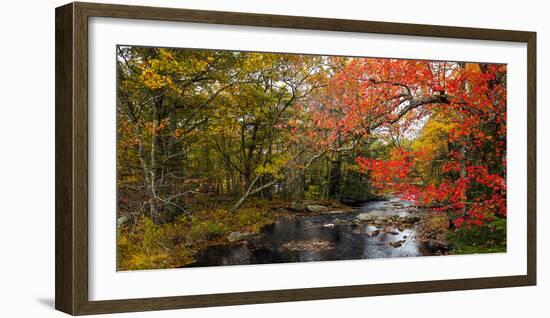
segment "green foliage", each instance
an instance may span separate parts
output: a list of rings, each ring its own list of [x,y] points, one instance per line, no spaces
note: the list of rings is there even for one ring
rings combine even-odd
[[[260,201],[255,204],[250,204],[239,210],[234,214],[229,213],[226,209],[218,209],[198,211],[191,216],[183,214],[170,223],[154,224],[150,218],[146,217],[141,218],[137,224],[123,227],[118,230],[117,243],[117,270],[131,270],[179,267],[194,262],[194,256],[199,249],[211,244],[223,243],[227,241],[227,235],[231,232],[236,231],[258,233],[265,224],[273,222],[275,215],[268,213],[266,207],[266,202]],[[260,207],[251,207],[255,205]]]
[[[195,240],[199,239],[205,239],[203,240],[219,237],[225,234],[229,233],[230,229],[229,224],[225,221],[231,217],[227,211],[228,210],[218,209],[211,211],[198,213],[192,216],[190,222],[188,231],[190,232],[190,236]]]
[[[347,164],[343,166],[345,177],[343,181],[341,193],[341,199],[348,201],[368,201],[373,199],[380,198],[376,193],[369,181],[368,176],[360,172],[356,164]]]
[[[173,229],[173,225],[155,225],[149,218],[145,217],[131,228],[127,228],[119,229],[117,235],[117,270],[166,268],[175,264],[184,264],[192,261],[193,250],[184,245],[174,245]]]
[[[249,232],[259,232],[261,228],[266,224],[271,222],[272,219],[265,210],[261,209],[251,208],[243,208],[238,210],[235,216],[237,222],[236,226],[240,228],[245,228]]]
[[[315,185],[311,184],[310,186],[309,184],[307,190],[304,195],[305,197],[305,199],[317,199],[321,198],[322,190],[320,185]]]
[[[448,233],[448,239],[453,242],[454,248],[451,253],[458,254],[487,253],[496,252],[506,252],[506,218],[495,218],[493,221],[482,226],[475,226],[469,227],[465,226]]]

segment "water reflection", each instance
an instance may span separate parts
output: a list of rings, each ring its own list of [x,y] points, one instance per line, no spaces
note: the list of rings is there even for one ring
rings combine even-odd
[[[211,246],[198,255],[197,261],[189,266],[207,266],[299,262],[341,260],[405,257],[433,255],[433,251],[414,239],[415,231],[414,227],[406,229],[390,229],[364,224],[357,224],[354,220],[358,214],[365,213],[380,216],[389,216],[394,215],[405,216],[421,212],[411,211],[411,207],[404,201],[391,200],[366,203],[355,212],[339,213],[305,216],[288,219],[279,219],[274,223],[264,228],[260,238],[242,244]],[[287,248],[298,242],[297,248]]]

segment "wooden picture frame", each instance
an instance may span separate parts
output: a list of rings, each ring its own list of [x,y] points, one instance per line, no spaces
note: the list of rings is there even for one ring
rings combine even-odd
[[[56,9],[56,86],[56,123],[56,210],[55,231],[56,239],[55,306],[57,310],[76,315],[233,305],[400,294],[536,285],[536,33],[531,32],[409,24],[241,13],[192,10],[74,2]],[[527,131],[527,202],[527,275],[382,284],[265,291],[133,299],[120,299],[100,301],[90,301],[88,295],[88,62],[88,21],[89,17],[101,17],[189,22],[263,27],[371,33],[416,36],[520,42],[527,44],[527,102],[528,108]]]

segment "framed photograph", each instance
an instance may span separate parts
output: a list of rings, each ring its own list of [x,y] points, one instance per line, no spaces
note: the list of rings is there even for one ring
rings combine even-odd
[[[536,33],[532,32],[332,19],[84,3],[75,2],[56,9],[56,309],[75,315],[353,297],[536,285]]]

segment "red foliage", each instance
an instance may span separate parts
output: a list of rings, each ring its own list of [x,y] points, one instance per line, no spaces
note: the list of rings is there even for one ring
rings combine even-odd
[[[395,149],[387,160],[374,159],[359,155],[356,160],[362,171],[368,174],[378,189],[395,193],[406,199],[429,206],[440,212],[446,212],[453,216],[455,227],[481,225],[491,221],[495,215],[506,216],[506,184],[505,180],[506,158],[506,93],[504,76],[506,67],[502,65],[457,64],[450,68],[443,62],[376,59],[357,60],[349,64],[334,77],[326,98],[327,102],[316,104],[314,115],[315,126],[320,131],[330,132],[324,142],[329,144],[359,139],[380,127],[398,124],[406,127],[418,119],[427,116],[435,109],[452,112],[456,120],[448,134],[448,142],[453,146],[446,155],[446,162],[441,165],[441,179],[430,183],[422,182],[414,168],[414,160],[425,155],[411,150]],[[420,98],[444,93],[448,98],[446,103],[428,104],[413,110],[401,119],[401,112],[408,98]]]

